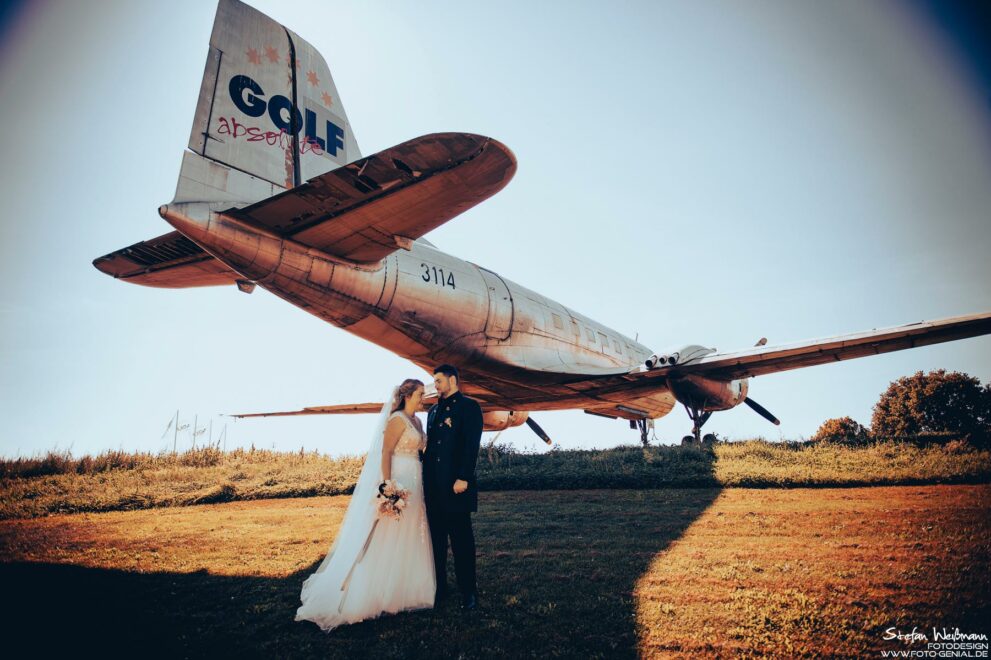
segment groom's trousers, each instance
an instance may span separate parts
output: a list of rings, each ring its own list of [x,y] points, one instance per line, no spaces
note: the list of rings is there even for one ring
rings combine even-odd
[[[450,539],[451,549],[454,559],[456,578],[459,591],[465,596],[476,592],[476,565],[475,546],[470,511],[445,511],[437,507],[428,506],[427,511],[432,542],[438,590],[443,590],[446,586],[448,537]]]

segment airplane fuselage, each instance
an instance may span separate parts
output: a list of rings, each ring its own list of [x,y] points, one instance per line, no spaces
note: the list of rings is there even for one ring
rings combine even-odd
[[[591,408],[613,406],[606,398],[585,396],[565,386],[568,382],[590,374],[624,374],[642,363],[653,352],[632,338],[480,266],[445,253],[420,240],[374,264],[353,264],[228,216],[191,205],[162,206],[162,215],[182,232],[247,279],[312,314],[407,359],[428,371],[444,361],[460,366],[466,382],[484,390],[491,401],[509,394],[519,410]],[[635,406],[653,418],[667,413],[676,402],[670,392],[655,392]]]

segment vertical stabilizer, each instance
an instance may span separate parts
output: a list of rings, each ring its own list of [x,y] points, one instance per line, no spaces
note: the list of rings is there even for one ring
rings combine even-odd
[[[315,48],[271,18],[238,0],[220,0],[215,21],[189,143],[190,152],[185,155],[175,201],[235,201],[251,203],[357,159],[361,156],[326,62]]]

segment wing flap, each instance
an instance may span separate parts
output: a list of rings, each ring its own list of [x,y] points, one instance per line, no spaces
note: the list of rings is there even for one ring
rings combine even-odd
[[[119,279],[142,285],[161,288],[184,288],[233,284],[240,276],[177,231],[146,241],[140,242],[95,259],[92,263],[98,270]]]
[[[311,179],[303,185],[244,208],[228,211],[229,215],[270,229],[283,236],[339,257],[359,262],[375,262],[398,249],[403,239],[414,240],[501,190],[515,174],[516,161],[511,151],[499,142],[483,136],[460,133],[443,133],[422,136]]]

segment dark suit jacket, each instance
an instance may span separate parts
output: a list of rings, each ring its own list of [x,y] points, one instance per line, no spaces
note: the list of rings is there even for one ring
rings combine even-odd
[[[427,432],[428,441],[423,456],[423,474],[425,495],[430,505],[449,511],[477,511],[477,487],[475,471],[483,424],[481,408],[476,401],[466,396],[460,390],[453,395],[442,399],[428,411]],[[453,484],[460,478],[468,483],[468,489],[460,494],[453,493]]]

